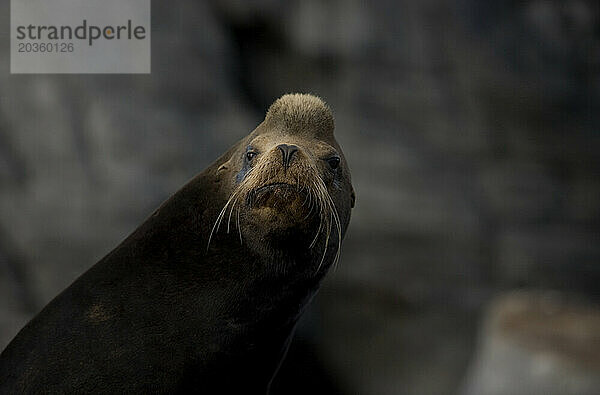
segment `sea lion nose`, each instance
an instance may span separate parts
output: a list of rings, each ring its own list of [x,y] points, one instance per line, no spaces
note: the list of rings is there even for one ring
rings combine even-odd
[[[281,144],[276,147],[281,151],[282,155],[283,164],[284,168],[288,168],[293,158],[294,153],[298,152],[298,147],[295,145],[283,144]]]

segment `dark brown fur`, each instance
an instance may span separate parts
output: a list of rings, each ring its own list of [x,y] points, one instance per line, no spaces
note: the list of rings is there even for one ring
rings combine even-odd
[[[317,289],[326,271],[337,258],[341,240],[349,222],[354,197],[347,165],[333,134],[333,118],[329,109],[320,99],[309,95],[286,95],[275,102],[268,111],[265,121],[168,200],[143,224],[116,248],[58,296],[25,326],[0,356],[0,393],[65,392],[141,392],[264,393],[284,354],[298,318]],[[286,163],[281,144],[296,145],[297,150]]]

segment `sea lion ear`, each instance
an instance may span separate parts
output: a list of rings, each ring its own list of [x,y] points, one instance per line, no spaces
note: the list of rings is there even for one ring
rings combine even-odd
[[[230,159],[226,161],[221,163],[221,165],[217,168],[217,172],[219,173],[223,171],[228,170],[231,166],[231,159],[233,158],[230,158]]]
[[[237,150],[232,149],[229,153],[228,157],[226,156],[218,167],[217,170],[219,172],[235,167],[234,164],[237,159],[238,155],[237,154]]]
[[[355,204],[356,196],[354,190],[352,190],[351,195],[351,208],[354,208]]]

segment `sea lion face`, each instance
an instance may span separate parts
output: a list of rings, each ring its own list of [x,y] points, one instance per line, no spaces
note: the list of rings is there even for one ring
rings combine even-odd
[[[354,200],[349,171],[342,152],[333,135],[333,118],[329,109],[320,99],[309,95],[285,95],[272,105],[264,121],[247,138],[242,140],[225,167],[233,169],[230,174],[232,191],[215,225],[217,229],[221,221],[227,221],[228,226],[237,228],[241,240],[259,249],[319,249],[324,256],[328,249],[335,252],[334,260],[338,257],[341,240],[348,224]]]
[[[340,168],[341,156],[334,147],[322,141],[283,134],[271,133],[255,137],[245,149],[242,168],[237,175],[240,185],[244,190],[244,203],[250,212],[249,221],[270,225],[269,230],[273,233],[300,230],[311,227],[313,220],[318,217],[320,210],[331,211],[329,215],[335,215],[337,211],[330,195],[340,189]]]

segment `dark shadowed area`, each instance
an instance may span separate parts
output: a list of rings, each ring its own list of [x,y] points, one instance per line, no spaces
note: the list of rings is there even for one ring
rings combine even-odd
[[[0,3],[0,187],[0,350],[44,305],[133,231],[158,205],[261,121],[270,102],[287,92],[310,92],[323,97],[335,111],[337,137],[350,164],[357,200],[341,259],[300,324],[295,339],[273,389],[273,394],[599,394],[600,385],[600,5],[594,1],[412,1],[306,0],[152,2],[152,75],[9,75],[9,1]]]

